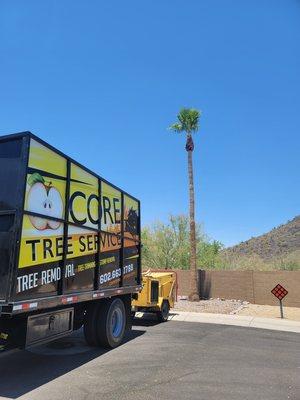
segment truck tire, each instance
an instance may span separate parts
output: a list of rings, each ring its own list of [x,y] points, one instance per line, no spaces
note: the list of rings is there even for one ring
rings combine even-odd
[[[168,320],[170,308],[169,303],[167,300],[164,300],[162,304],[161,309],[157,314],[158,321],[161,322],[166,322]]]
[[[126,311],[124,303],[120,298],[115,298],[103,303],[98,311],[99,315],[97,322],[97,340],[99,345],[106,348],[114,348],[121,344],[125,334],[127,318],[126,317]]]
[[[73,329],[74,331],[78,330],[84,325],[85,321],[85,307],[84,307],[79,304],[78,305],[74,307],[74,314],[73,325]]]
[[[97,322],[99,313],[99,309],[101,305],[102,304],[96,303],[92,303],[88,308],[86,312],[84,324],[84,334],[86,342],[91,346],[98,346],[97,329]]]

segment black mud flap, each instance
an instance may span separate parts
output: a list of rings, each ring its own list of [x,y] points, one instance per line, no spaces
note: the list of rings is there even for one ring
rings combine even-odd
[[[19,325],[17,331],[16,328],[17,326],[15,321],[10,318],[0,318],[0,354],[5,352],[19,347],[24,339],[25,325],[24,321],[19,321]]]

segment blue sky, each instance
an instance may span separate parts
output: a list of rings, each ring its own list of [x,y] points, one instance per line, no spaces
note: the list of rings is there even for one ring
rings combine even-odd
[[[201,128],[195,139],[194,158],[197,220],[203,223],[208,235],[229,245],[263,233],[299,214],[300,184],[300,0],[206,0],[106,1],[2,0],[0,8],[0,134],[29,130],[142,200],[144,225],[159,219],[166,221],[169,214],[186,213],[188,205],[186,156],[183,137],[169,132],[166,128],[175,120],[177,112],[183,106],[202,109]]]

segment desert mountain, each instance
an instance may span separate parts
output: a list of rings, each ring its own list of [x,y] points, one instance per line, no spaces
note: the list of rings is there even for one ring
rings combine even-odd
[[[266,261],[279,258],[300,251],[300,215],[284,224],[274,228],[269,232],[260,236],[252,238],[239,244],[225,249],[224,252],[229,256],[257,256]]]

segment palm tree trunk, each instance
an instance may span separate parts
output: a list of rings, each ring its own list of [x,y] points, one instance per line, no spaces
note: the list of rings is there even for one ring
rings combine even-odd
[[[196,249],[196,240],[195,217],[195,209],[194,190],[193,167],[193,163],[192,152],[193,146],[191,147],[187,146],[188,150],[188,164],[189,186],[189,206],[190,228],[190,288],[189,301],[199,301],[198,276],[197,266]],[[189,133],[187,136],[187,144],[190,140],[192,144],[191,136]]]

